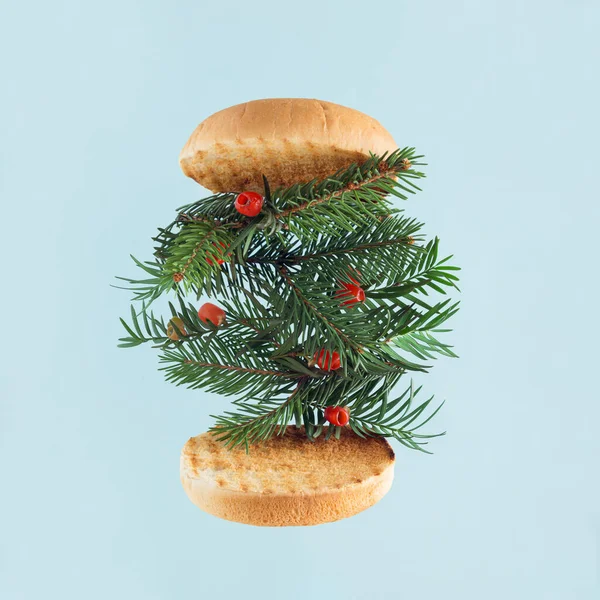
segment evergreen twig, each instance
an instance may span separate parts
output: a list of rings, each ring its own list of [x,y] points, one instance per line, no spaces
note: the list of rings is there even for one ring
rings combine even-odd
[[[450,264],[451,257],[440,259],[438,238],[425,243],[421,224],[390,204],[390,195],[404,200],[419,189],[415,182],[424,175],[415,169],[421,157],[410,147],[351,166],[328,178],[274,191],[260,216],[249,220],[234,209],[235,194],[217,194],[180,208],[177,218],[155,236],[154,261],[133,261],[145,273],[142,279],[122,278],[134,292],[134,302],[143,302],[139,311],[132,307],[130,321],[121,320],[127,335],[119,340],[121,348],[151,343],[161,349],[160,362],[168,382],[244,398],[233,401],[237,409],[217,418],[213,431],[230,446],[248,445],[282,432],[291,421],[304,426],[308,437],[339,435],[338,428],[325,426],[324,408],[341,402],[351,409],[350,425],[358,435],[386,435],[411,448],[421,450],[429,437],[419,432],[439,408],[423,419],[432,399],[414,405],[419,389],[410,388],[393,401],[388,394],[407,371],[426,371],[435,356],[456,356],[451,346],[439,338],[449,331],[444,324],[458,311],[458,303],[442,297],[457,286],[457,268]],[[200,321],[196,306],[184,299],[191,294],[197,299],[203,294],[216,295],[227,314],[227,323],[218,328]],[[171,320],[168,324],[148,307],[165,292],[175,292],[178,306],[170,304]],[[348,306],[340,301],[339,291],[349,284],[362,286],[367,297],[363,303]],[[314,364],[319,351],[338,352],[343,368],[328,372]],[[180,320],[174,335],[166,330],[176,316]]]

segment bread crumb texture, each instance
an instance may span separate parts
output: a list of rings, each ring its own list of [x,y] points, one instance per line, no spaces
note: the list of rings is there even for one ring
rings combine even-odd
[[[309,525],[333,521],[355,514],[377,502],[390,488],[393,477],[394,453],[385,438],[360,438],[348,428],[343,428],[339,441],[332,436],[328,441],[322,436],[313,441],[307,439],[303,429],[288,427],[285,434],[251,446],[247,454],[243,448],[229,450],[209,432],[190,439],[183,448],[181,456],[181,476],[183,485],[191,500],[204,510],[219,517],[244,523],[272,526],[293,525]]]

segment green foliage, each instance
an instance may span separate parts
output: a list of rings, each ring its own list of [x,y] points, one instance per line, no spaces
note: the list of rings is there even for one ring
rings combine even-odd
[[[420,160],[411,147],[349,167],[327,179],[270,192],[267,181],[263,212],[255,218],[244,217],[234,209],[235,194],[217,194],[178,209],[178,218],[156,235],[153,261],[133,261],[145,273],[142,279],[123,278],[141,306],[138,313],[132,306],[130,322],[121,321],[128,335],[120,339],[121,348],[151,343],[160,350],[160,363],[168,382],[236,397],[233,410],[218,416],[213,430],[231,446],[252,444],[283,431],[292,420],[305,426],[308,437],[339,435],[339,428],[327,426],[323,414],[325,406],[341,403],[351,409],[350,425],[358,435],[387,435],[414,449],[421,449],[428,436],[417,433],[430,399],[415,407],[413,385],[396,400],[387,400],[391,390],[408,371],[425,372],[436,355],[455,356],[452,347],[439,338],[448,331],[443,324],[458,310],[458,303],[444,296],[457,285],[457,268],[449,264],[451,257],[440,258],[438,238],[425,243],[421,224],[391,204],[390,195],[404,200],[418,189],[414,181],[424,176],[413,168]],[[189,297],[196,301],[202,295],[218,296],[228,321],[219,327],[203,323]],[[181,318],[184,330],[169,338],[167,323],[150,309],[150,304],[166,292],[174,293],[177,306],[170,304],[171,316]],[[320,369],[313,358],[322,350],[339,353],[342,368],[332,372]],[[346,306],[339,297],[347,285],[360,285],[365,291],[366,301]]]
[[[414,407],[414,399],[421,389],[421,386],[415,390],[411,381],[410,387],[394,400],[388,400],[388,392],[376,395],[375,400],[364,397],[359,398],[352,407],[350,426],[359,435],[381,435],[397,439],[400,443],[409,448],[429,452],[422,447],[427,444],[427,440],[444,434],[445,433],[431,435],[416,433],[430,421],[440,409],[442,405],[437,406],[427,417],[422,418],[432,401],[433,397]]]

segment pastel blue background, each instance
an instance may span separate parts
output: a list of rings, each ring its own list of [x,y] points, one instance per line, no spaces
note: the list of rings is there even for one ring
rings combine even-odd
[[[600,536],[598,345],[598,118],[599,4],[593,1],[323,2],[165,2],[3,1],[0,13],[1,84],[0,103],[2,246],[2,333],[0,441],[0,595],[1,599],[358,598],[593,600],[600,594],[598,541]],[[128,293],[108,287],[116,274],[134,274],[127,255],[149,256],[154,229],[172,219],[174,208],[205,194],[179,171],[177,154],[196,124],[215,110],[250,99],[276,96],[316,97],[355,107],[380,119],[401,145],[415,145],[429,161],[423,193],[405,205],[462,265],[463,304],[452,335],[461,360],[442,360],[421,382],[447,404],[433,425],[449,434],[433,444],[433,457],[399,449],[394,489],[378,506],[352,519],[316,528],[260,529],[224,522],[203,514],[186,499],[178,480],[178,455],[185,440],[210,426],[209,414],[225,409],[225,399],[164,384],[153,349],[117,350],[118,318],[128,310]]]

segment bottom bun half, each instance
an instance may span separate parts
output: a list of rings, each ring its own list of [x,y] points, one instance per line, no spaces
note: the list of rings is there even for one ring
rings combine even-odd
[[[229,450],[210,433],[205,433],[190,439],[183,448],[181,455],[181,481],[190,500],[205,512],[227,520],[258,526],[307,526],[335,521],[355,515],[377,503],[390,490],[394,474],[394,453],[387,441],[380,437],[361,438],[348,428],[343,429],[339,440],[332,436],[328,441],[322,436],[313,441],[308,440],[301,428],[288,427],[284,434],[250,446],[248,454],[243,447]]]

